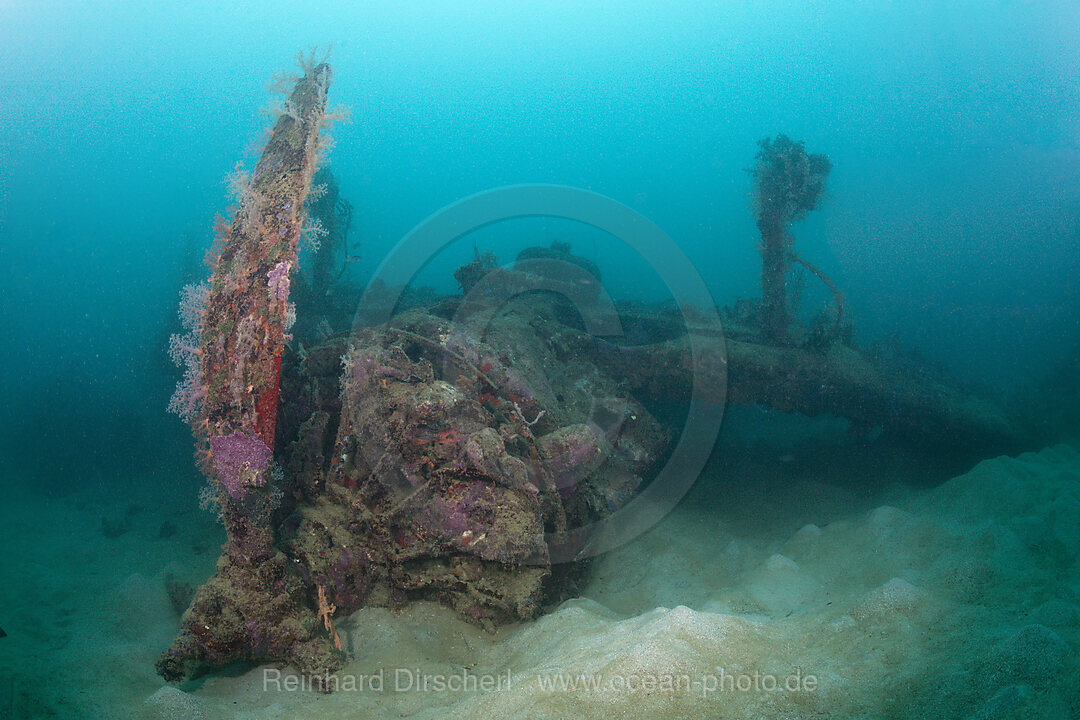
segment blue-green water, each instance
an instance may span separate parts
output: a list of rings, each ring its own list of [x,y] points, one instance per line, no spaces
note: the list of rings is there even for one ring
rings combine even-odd
[[[488,188],[517,182],[555,182],[600,191],[646,214],[676,239],[704,275],[719,303],[756,294],[758,265],[747,169],[759,138],[783,132],[830,156],[834,166],[824,207],[795,229],[798,250],[836,278],[846,294],[861,337],[893,333],[964,374],[1008,384],[1037,377],[1066,352],[1076,338],[1080,135],[1076,5],[1065,2],[1009,3],[766,2],[762,3],[469,3],[255,4],[231,7],[125,2],[6,2],[0,27],[3,204],[0,219],[8,329],[2,357],[8,452],[77,444],[80,453],[109,442],[105,426],[126,436],[110,455],[149,454],[160,437],[180,438],[159,416],[170,386],[162,348],[179,288],[210,242],[213,215],[226,207],[222,178],[261,136],[269,80],[302,47],[334,41],[332,101],[350,107],[353,121],[334,130],[333,168],[354,207],[363,257],[359,278],[412,226],[447,203]],[[621,253],[595,252],[603,271],[614,279],[629,265],[626,293],[661,294],[648,273]],[[464,247],[429,278],[451,290],[449,274],[472,250]],[[531,243],[505,237],[508,247]]]
[[[1080,4],[1066,0],[914,2],[840,0],[793,2],[444,2],[262,3],[0,0],[0,265],[5,327],[0,350],[0,484],[63,493],[98,485],[122,489],[130,478],[198,491],[189,430],[164,411],[178,375],[166,353],[181,286],[206,276],[202,258],[212,239],[214,217],[228,206],[223,178],[240,160],[253,167],[266,125],[267,85],[300,48],[333,43],[331,103],[348,107],[352,119],[335,127],[331,166],[355,212],[351,238],[362,257],[347,277],[360,287],[395,242],[426,217],[469,194],[514,183],[554,183],[585,188],[625,203],[663,228],[692,260],[719,304],[758,295],[760,265],[749,172],[759,139],[784,132],[832,161],[825,200],[793,229],[796,249],[840,285],[861,343],[893,335],[961,378],[1006,394],[1023,389],[1025,398],[1056,391],[1046,378],[1077,356],[1080,320]],[[615,298],[662,300],[668,292],[646,264],[609,236],[563,221],[533,220],[489,228],[437,256],[414,282],[453,292],[453,269],[472,258],[473,242],[509,261],[524,247],[562,239],[598,265]],[[807,302],[825,304],[828,295],[814,288]]]

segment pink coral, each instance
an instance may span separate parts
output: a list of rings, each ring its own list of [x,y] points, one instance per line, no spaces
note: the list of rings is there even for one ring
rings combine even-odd
[[[209,293],[209,285],[204,283],[186,285],[182,291],[178,315],[183,325],[190,332],[183,334],[173,334],[169,341],[169,354],[174,363],[185,370],[184,375],[170,399],[168,411],[177,414],[185,423],[194,424],[201,414],[203,403],[206,397],[206,388],[201,369],[201,345],[203,324]]]
[[[168,411],[176,414],[186,423],[192,426],[201,415],[204,401],[206,397],[206,387],[202,380],[202,376],[197,363],[187,365],[183,377],[170,399]]]
[[[210,290],[209,284],[205,282],[195,284],[188,284],[182,289],[178,315],[184,327],[197,333],[201,332],[202,326]]]

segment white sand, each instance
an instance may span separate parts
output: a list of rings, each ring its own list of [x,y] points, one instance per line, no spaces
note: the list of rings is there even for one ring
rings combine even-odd
[[[164,590],[165,572],[196,581],[211,572],[222,533],[178,490],[165,500],[145,495],[130,532],[112,540],[101,536],[100,519],[124,510],[86,496],[45,501],[39,494],[9,498],[0,527],[4,548],[0,592],[0,669],[7,685],[0,693],[0,716],[76,718],[544,718],[730,717],[735,718],[1067,718],[1080,707],[1077,659],[1080,623],[1080,453],[1064,445],[1033,454],[990,460],[930,491],[875,479],[861,487],[826,483],[827,467],[761,462],[754,480],[736,476],[755,464],[710,469],[688,499],[655,530],[596,562],[590,584],[575,598],[534,623],[488,634],[435,605],[421,604],[398,616],[381,609],[364,609],[338,622],[351,656],[338,680],[358,687],[329,695],[264,688],[264,667],[215,675],[176,689],[154,676],[154,662],[178,623]],[[418,678],[417,670],[435,684],[439,674],[501,683],[494,691],[398,691],[395,683]],[[582,676],[596,687],[551,688]],[[172,538],[157,538],[165,519],[180,528]],[[200,555],[190,549],[199,542],[210,547]],[[382,671],[382,690],[371,686]]]

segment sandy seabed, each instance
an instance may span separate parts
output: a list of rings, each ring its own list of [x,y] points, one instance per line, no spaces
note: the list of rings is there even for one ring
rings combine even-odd
[[[123,502],[98,490],[47,498],[40,492],[9,492],[0,525],[3,547],[0,623],[9,635],[0,640],[0,716],[15,718],[267,719],[376,718],[1054,718],[1080,718],[1077,651],[1080,640],[1080,453],[1068,444],[1032,453],[986,460],[961,476],[928,488],[916,465],[897,460],[884,469],[824,461],[821,455],[774,452],[712,462],[686,500],[651,532],[598,560],[581,592],[535,622],[485,632],[435,604],[416,604],[398,615],[379,608],[363,609],[337,622],[350,656],[331,695],[311,691],[285,667],[231,668],[176,688],[154,674],[154,663],[177,629],[178,618],[166,592],[166,575],[196,583],[211,574],[223,534],[185,488],[162,493],[156,480]],[[102,534],[102,517],[131,527],[112,539]]]

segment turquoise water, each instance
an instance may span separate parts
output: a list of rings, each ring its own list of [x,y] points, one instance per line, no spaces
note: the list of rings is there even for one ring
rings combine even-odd
[[[1073,391],[1080,334],[1080,4],[1057,1],[859,2],[472,2],[251,3],[0,0],[0,254],[6,327],[0,350],[0,484],[54,498],[98,489],[125,508],[132,484],[193,500],[201,481],[191,459],[190,431],[164,410],[179,373],[166,355],[181,286],[206,276],[202,258],[213,237],[213,217],[228,207],[223,179],[239,161],[253,168],[268,120],[259,110],[271,101],[266,86],[300,48],[333,43],[331,104],[348,107],[351,118],[335,127],[331,167],[354,211],[351,238],[362,257],[345,277],[360,288],[396,242],[426,217],[465,196],[512,183],[553,183],[584,188],[626,204],[661,227],[693,262],[720,306],[759,294],[760,255],[752,208],[752,164],[759,139],[783,133],[828,156],[833,167],[820,208],[792,228],[796,250],[840,285],[860,343],[892,337],[992,394],[1029,401]],[[413,282],[453,293],[453,269],[472,259],[474,244],[508,262],[524,247],[561,240],[597,265],[615,299],[661,300],[669,291],[646,263],[610,236],[566,221],[537,219],[487,228],[435,257]],[[808,307],[828,304],[828,294],[808,283]]]

